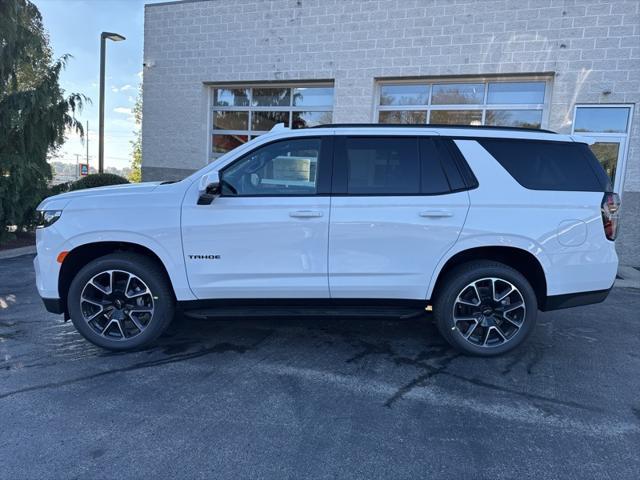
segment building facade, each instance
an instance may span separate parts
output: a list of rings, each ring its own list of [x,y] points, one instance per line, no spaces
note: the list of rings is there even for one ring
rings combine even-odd
[[[229,150],[280,123],[296,128],[323,123],[424,123],[521,126],[588,135],[597,141],[592,147],[622,197],[623,207],[618,249],[623,263],[640,266],[640,0],[188,0],[145,5],[143,124],[143,180],[179,180]]]

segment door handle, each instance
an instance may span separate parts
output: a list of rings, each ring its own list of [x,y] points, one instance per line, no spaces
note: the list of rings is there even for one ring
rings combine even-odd
[[[292,211],[289,213],[290,217],[301,218],[309,218],[320,217],[324,216],[322,211],[312,210],[298,210],[296,211]]]
[[[434,218],[449,217],[453,216],[452,212],[448,210],[426,210],[428,211],[423,211],[418,214],[422,217]]]

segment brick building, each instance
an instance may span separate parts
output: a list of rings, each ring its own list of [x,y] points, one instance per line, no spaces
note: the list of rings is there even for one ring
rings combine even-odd
[[[640,100],[640,0],[188,0],[145,5],[143,144],[143,179],[180,179],[235,146],[282,122],[294,128],[328,122],[440,123],[509,125],[545,128],[564,133],[581,133],[596,138],[594,149],[623,198],[623,218],[618,247],[623,263],[640,265],[640,125],[638,107]]]

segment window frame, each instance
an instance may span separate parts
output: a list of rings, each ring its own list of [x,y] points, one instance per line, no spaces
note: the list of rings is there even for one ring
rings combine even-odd
[[[379,123],[379,112],[384,111],[426,111],[426,124],[430,124],[432,111],[443,110],[474,110],[482,112],[481,125],[486,125],[487,110],[542,110],[540,129],[547,129],[549,124],[552,93],[552,74],[542,74],[540,75],[506,76],[473,76],[461,78],[451,77],[430,77],[406,79],[398,78],[376,79],[373,123]],[[525,104],[510,103],[506,104],[488,104],[489,83],[529,83],[531,82],[545,82],[545,88],[543,103]],[[433,86],[437,84],[477,84],[484,83],[483,103],[479,104],[432,104]],[[426,105],[381,105],[380,100],[382,87],[386,85],[408,85],[411,84],[429,85],[429,96]]]
[[[220,197],[225,198],[285,198],[306,197],[331,196],[331,178],[333,167],[333,136],[300,136],[296,137],[280,138],[260,145],[252,149],[241,156],[225,165],[217,172],[221,181],[224,173],[227,169],[251,156],[261,149],[266,148],[274,144],[279,143],[314,140],[320,140],[320,149],[317,162],[318,166],[316,172],[316,192],[307,194],[298,193],[292,194],[279,193],[275,194],[254,194],[232,195],[225,195],[221,193]]]
[[[207,156],[209,164],[226,153],[214,152],[213,147],[213,135],[247,135],[247,142],[269,131],[267,130],[253,130],[253,112],[287,112],[289,124],[291,128],[294,112],[330,112],[333,118],[335,99],[335,86],[333,81],[320,81],[314,82],[260,83],[207,83],[208,92],[207,127]],[[293,106],[294,98],[293,91],[297,88],[333,88],[333,96],[331,106]],[[288,106],[252,106],[253,90],[263,88],[286,88],[292,90]],[[235,111],[248,112],[248,129],[242,130],[214,129],[216,111]],[[214,89],[249,89],[248,106],[218,106],[214,104]]]
[[[613,190],[621,196],[623,194],[628,160],[630,137],[634,111],[634,104],[618,103],[600,103],[596,104],[582,103],[576,103],[573,108],[573,113],[571,131],[571,135],[581,136],[593,139],[596,143],[600,142],[607,143],[617,143],[620,145],[619,160],[618,165],[616,165],[616,174],[613,180]],[[630,111],[627,120],[626,130],[624,133],[618,132],[575,132],[575,120],[577,117],[577,112],[579,108],[626,108]]]

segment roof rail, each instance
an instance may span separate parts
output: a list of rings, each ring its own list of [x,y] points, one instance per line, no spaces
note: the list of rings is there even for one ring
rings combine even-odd
[[[289,128],[284,125],[286,124],[282,123],[276,123],[270,130],[270,132],[275,132],[283,130],[289,130]]]
[[[439,128],[462,129],[496,130],[525,131],[541,133],[546,133],[557,134],[557,132],[549,130],[523,127],[519,127],[476,125],[426,124],[390,124],[368,123],[337,123],[333,124],[323,124],[314,126],[308,128],[368,128],[372,127],[403,128]]]

